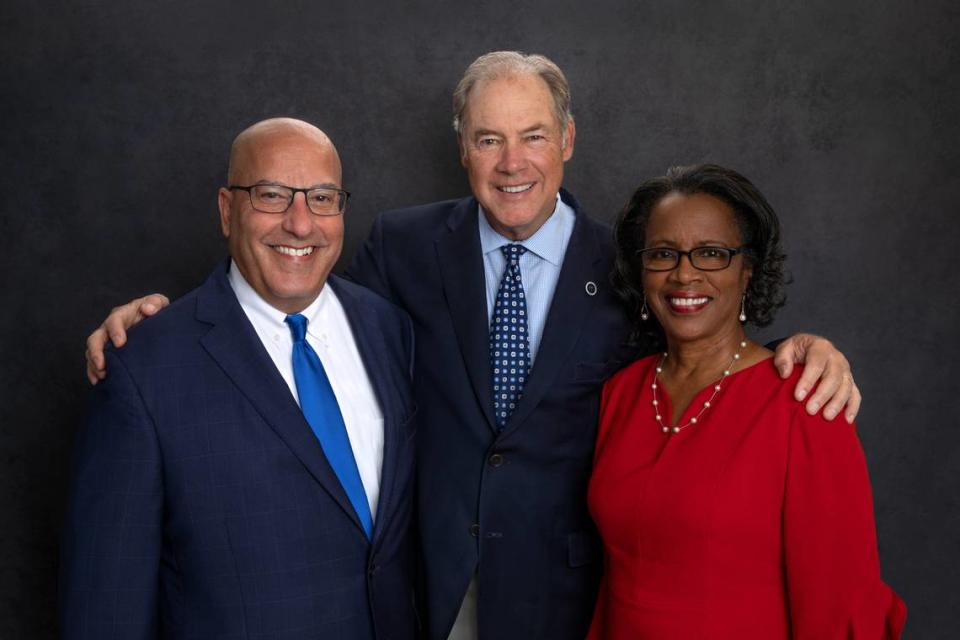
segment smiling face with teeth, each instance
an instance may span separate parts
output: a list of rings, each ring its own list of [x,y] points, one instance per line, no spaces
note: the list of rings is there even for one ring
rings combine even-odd
[[[705,340],[713,342],[731,339],[739,341],[741,333],[738,317],[741,299],[752,274],[752,268],[740,253],[734,256],[728,268],[717,271],[700,271],[691,265],[688,256],[682,256],[679,265],[671,271],[659,272],[643,271],[642,282],[648,306],[662,326],[669,343]],[[741,232],[732,208],[722,200],[703,192],[690,195],[673,192],[665,196],[651,211],[646,230],[645,248],[664,247],[685,251],[697,247],[710,246],[736,248],[742,245]]]
[[[540,77],[530,74],[515,74],[480,82],[471,90],[466,105],[463,130],[459,138],[461,161],[467,171],[472,191],[483,208],[492,227],[501,234],[513,240],[526,239],[538,230],[555,209],[557,194],[562,183],[564,163],[572,157],[575,129],[572,120],[563,131],[554,112],[554,102],[547,84]]]
[[[247,281],[262,298],[275,308],[289,314],[305,309],[319,294],[341,251],[343,236],[343,215],[322,216],[311,213],[301,193],[297,193],[288,210],[283,214],[258,212],[253,208],[247,191],[220,188],[219,203],[222,230],[227,239],[232,260]],[[229,184],[249,185],[259,183],[279,184],[298,188],[341,187],[341,166],[335,147],[322,131],[304,122],[287,119],[273,119],[256,124],[239,135],[231,151]]]

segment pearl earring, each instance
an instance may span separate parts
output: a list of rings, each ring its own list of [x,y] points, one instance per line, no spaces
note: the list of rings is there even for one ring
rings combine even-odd
[[[744,323],[748,320],[745,312],[745,293],[742,298],[741,304],[741,308],[738,320],[742,323]]]
[[[644,295],[642,306],[640,312],[640,317],[642,321],[647,321],[649,318],[649,312],[647,306],[646,299]]]

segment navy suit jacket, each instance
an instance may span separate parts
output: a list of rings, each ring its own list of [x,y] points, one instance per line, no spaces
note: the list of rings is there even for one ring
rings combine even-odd
[[[62,554],[61,627],[65,639],[283,639],[406,640],[417,635],[413,588],[416,546],[412,534],[414,407],[409,390],[414,337],[405,313],[361,287],[333,276],[328,280],[342,304],[383,412],[385,437],[380,496],[372,542],[368,541],[345,493],[285,383],[235,298],[223,265],[200,287],[131,332],[128,346],[107,353],[109,375],[94,391],[89,419],[78,435]]]
[[[608,283],[614,254],[610,228],[584,216],[571,196],[562,190],[561,197],[576,210],[576,219],[535,362],[517,409],[502,433],[497,431],[493,415],[488,339],[489,325],[477,218],[478,204],[474,197],[384,213],[376,221],[369,237],[347,274],[405,309],[413,319],[416,337],[414,392],[418,408],[418,499],[429,636],[445,640],[472,575],[478,571],[478,615],[481,639],[583,639],[588,628],[602,564],[600,547],[586,504],[602,381],[637,354],[627,345],[628,319]]]

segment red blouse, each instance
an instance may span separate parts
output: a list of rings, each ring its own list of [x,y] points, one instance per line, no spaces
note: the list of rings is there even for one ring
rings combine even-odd
[[[791,395],[800,371],[782,381],[769,359],[730,375],[700,421],[675,434],[664,434],[655,419],[651,386],[658,355],[635,362],[611,378],[604,388],[593,475],[589,486],[589,505],[605,544],[605,572],[589,637],[595,640],[778,639],[898,638],[906,616],[905,605],[880,578],[872,500],[864,456],[854,429],[841,419],[833,423],[807,413]],[[699,412],[713,390],[712,384],[695,397],[677,424],[684,424]],[[657,393],[665,423],[673,415],[669,397],[661,384]]]

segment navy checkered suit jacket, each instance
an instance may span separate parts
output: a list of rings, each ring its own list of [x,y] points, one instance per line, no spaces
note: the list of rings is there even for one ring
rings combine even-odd
[[[204,284],[131,332],[128,346],[107,353],[109,375],[94,391],[88,419],[78,435],[62,552],[61,625],[64,639],[158,638],[403,640],[416,636],[413,596],[414,545],[411,533],[414,425],[410,383],[413,339],[408,316],[366,289],[332,276],[329,280],[348,315],[360,353],[384,413],[385,445],[380,497],[372,543],[368,542],[347,497],[287,387],[239,305],[228,283],[225,263]]]

